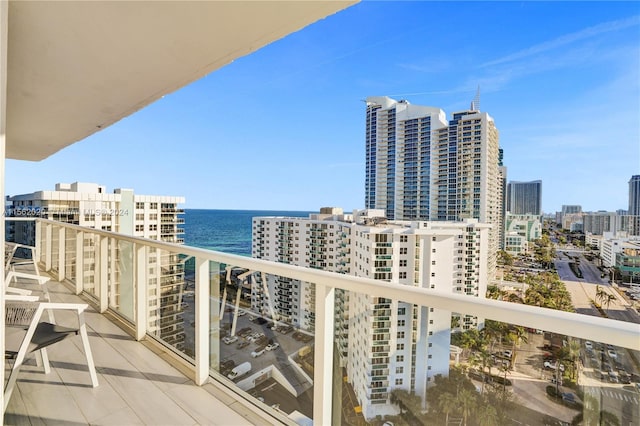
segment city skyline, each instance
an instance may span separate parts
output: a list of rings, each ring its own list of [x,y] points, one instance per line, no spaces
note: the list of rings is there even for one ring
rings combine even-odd
[[[542,205],[547,213],[559,210],[562,204],[581,204],[586,211],[626,209],[629,178],[640,171],[640,110],[639,63],[640,16],[634,3],[492,3],[490,9],[481,3],[362,3],[306,28],[241,59],[40,163],[7,160],[7,195],[54,187],[55,182],[102,182],[109,188],[134,187],[144,193],[185,195],[187,208],[314,210],[320,205],[342,206],[346,211],[363,206],[365,146],[363,98],[389,95],[418,104],[442,108],[449,113],[468,108],[478,85],[482,91],[480,109],[495,118],[509,181],[542,180],[545,188]],[[379,31],[386,23],[398,24],[398,31]],[[439,16],[438,22],[422,19],[426,15]],[[542,19],[547,23],[543,31],[536,22]]]

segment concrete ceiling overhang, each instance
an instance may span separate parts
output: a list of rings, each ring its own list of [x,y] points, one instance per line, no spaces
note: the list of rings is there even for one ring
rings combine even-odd
[[[6,158],[29,160],[41,160],[131,114],[163,96],[176,90],[241,57],[305,26],[349,6],[357,1],[75,1],[61,2],[12,0],[9,4],[8,22],[7,119]]]

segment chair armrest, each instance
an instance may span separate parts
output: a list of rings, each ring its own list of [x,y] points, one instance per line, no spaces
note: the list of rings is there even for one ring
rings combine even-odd
[[[39,308],[43,310],[47,309],[62,310],[74,310],[80,313],[84,312],[88,308],[88,304],[78,303],[67,303],[61,302],[63,303],[53,302],[39,302]]]
[[[32,291],[29,290],[12,287],[6,287],[5,290],[5,294],[11,293],[17,295],[28,296],[32,294]],[[36,297],[38,296],[33,296]]]
[[[48,277],[23,272],[9,271],[6,277],[6,281],[10,281],[14,278],[21,278],[34,280],[38,282],[38,284],[43,285],[51,279]]]
[[[38,296],[20,295],[15,295],[5,294],[4,298],[6,302],[7,301],[11,301],[30,302],[38,302],[39,298]]]

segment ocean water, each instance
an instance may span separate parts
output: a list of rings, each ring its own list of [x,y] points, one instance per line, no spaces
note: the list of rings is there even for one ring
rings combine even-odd
[[[308,217],[310,212],[296,211],[239,210],[221,210],[185,209],[184,239],[186,245],[245,256],[251,256],[252,218],[256,216],[275,216]]]

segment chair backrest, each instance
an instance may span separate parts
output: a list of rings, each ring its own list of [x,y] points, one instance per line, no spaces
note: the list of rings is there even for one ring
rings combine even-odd
[[[13,325],[29,326],[31,323],[38,309],[39,303],[35,302],[19,301],[11,301],[7,300],[5,303],[5,324],[10,326]]]
[[[5,242],[5,271],[9,269],[14,256],[16,251],[18,247],[16,244],[8,243],[10,242]]]

